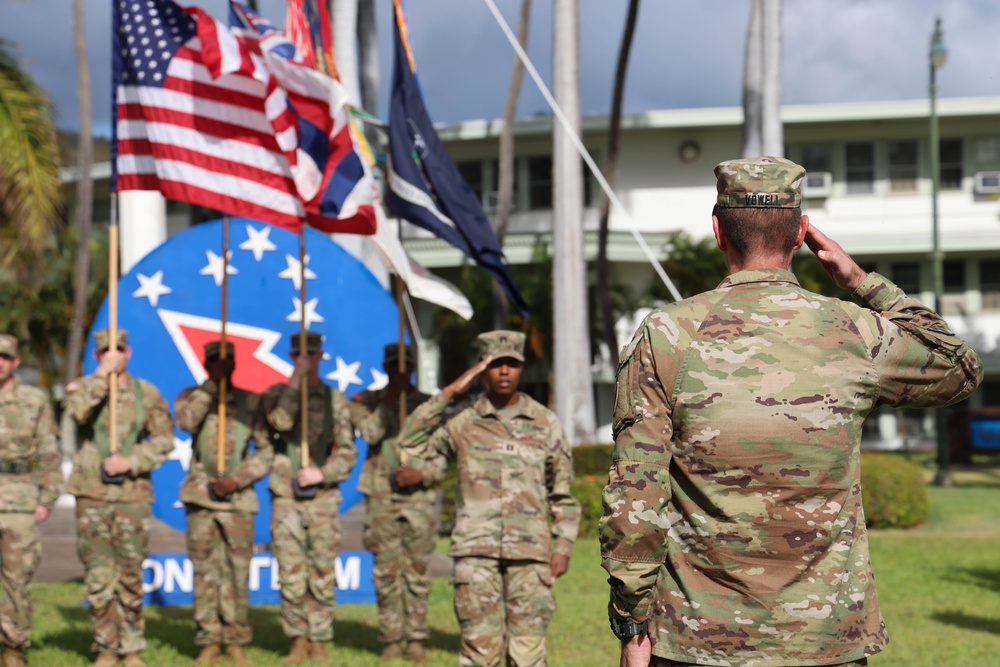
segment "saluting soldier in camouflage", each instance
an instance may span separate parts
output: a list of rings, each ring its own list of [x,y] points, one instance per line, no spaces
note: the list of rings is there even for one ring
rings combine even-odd
[[[113,667],[121,654],[126,667],[142,667],[140,653],[146,646],[144,634],[142,561],[149,555],[151,507],[154,497],[150,473],[166,460],[173,448],[174,428],[166,402],[152,384],[128,374],[126,369],[131,350],[127,345],[127,333],[119,328],[115,348],[110,350],[108,330],[94,333],[95,355],[100,363],[93,374],[69,383],[65,407],[77,425],[78,447],[66,491],[76,496],[78,552],[85,568],[85,588],[95,632],[92,650],[98,654],[93,666]],[[109,377],[114,371],[118,378],[116,425],[118,450],[111,454],[109,436]],[[110,476],[122,475],[124,479],[119,484],[102,481],[101,468]]]
[[[234,346],[226,342],[226,359],[220,358],[220,342],[212,341],[204,346],[204,365],[209,377],[200,385],[183,389],[174,404],[177,426],[193,435],[192,460],[179,496],[187,511],[187,548],[194,567],[194,612],[196,627],[195,644],[201,647],[195,665],[211,664],[221,657],[220,644],[226,645],[225,655],[235,665],[250,665],[244,649],[252,640],[252,629],[248,621],[248,580],[254,540],[254,515],[260,506],[252,484],[267,474],[273,458],[273,450],[260,407],[260,395],[232,386],[232,376],[235,369]],[[217,473],[219,385],[224,379],[226,384],[225,456],[223,473]]]
[[[388,377],[388,385],[384,389],[355,393],[351,405],[352,421],[370,447],[357,489],[366,496],[366,516],[363,545],[375,554],[373,577],[378,599],[380,640],[384,645],[383,660],[404,656],[401,641],[407,640],[405,658],[422,663],[426,658],[423,643],[428,637],[427,606],[431,583],[428,568],[436,537],[435,505],[437,497],[437,485],[443,475],[444,467],[440,465],[406,466],[399,472],[412,483],[402,488],[389,480],[400,468],[400,454],[398,445],[400,397],[405,397],[407,415],[429,398],[410,383],[410,378],[416,367],[415,354],[410,346],[405,347],[405,371],[399,372],[399,344],[385,345],[383,368]]]
[[[17,338],[9,335],[0,335],[0,575],[3,587],[3,599],[0,603],[0,637],[3,643],[3,667],[19,667],[24,664],[23,650],[28,646],[32,627],[31,581],[41,556],[37,525],[46,520],[60,492],[62,481],[59,465],[60,459],[56,441],[56,427],[48,398],[43,390],[21,384],[13,374],[20,364]]]
[[[411,414],[404,423],[401,447],[425,459],[456,459],[459,479],[457,515],[449,554],[454,558],[455,610],[461,626],[460,666],[498,666],[507,658],[510,665],[546,665],[546,629],[556,609],[551,587],[554,580],[566,572],[579,525],[581,507],[570,491],[573,475],[571,452],[556,415],[517,388],[524,361],[524,333],[500,330],[478,336],[482,360]],[[480,376],[486,392],[451,418],[445,418],[451,400],[467,391]],[[399,484],[407,480],[396,474]]]
[[[284,633],[294,641],[283,665],[293,665],[308,660],[327,662],[326,644],[333,639],[333,610],[335,599],[335,562],[341,546],[341,524],[339,514],[341,499],[339,484],[349,477],[357,456],[347,398],[319,378],[319,367],[322,356],[322,337],[317,333],[308,333],[305,353],[299,354],[299,334],[291,336],[291,355],[295,362],[295,369],[287,384],[278,384],[268,389],[263,396],[266,418],[271,428],[275,451],[270,473],[269,488],[272,493],[272,548],[278,562],[281,591],[281,614]],[[300,380],[307,377],[307,396],[309,467],[300,467]],[[316,489],[312,499],[296,499],[293,488],[293,478],[304,489]]]
[[[656,310],[647,317],[621,355],[613,420],[615,448],[601,524],[603,564],[610,575],[612,628],[622,640],[623,664],[750,666],[864,664],[888,642],[875,590],[861,499],[860,443],[864,418],[875,406],[932,407],[963,401],[982,380],[978,355],[952,332],[942,318],[877,273],[865,273],[837,244],[811,225],[799,209],[802,167],[777,157],[724,162],[716,167],[719,197],[713,213],[713,231],[731,272],[718,288]],[[789,269],[793,253],[805,242],[837,285],[852,292],[857,304],[815,294],[801,288]]]

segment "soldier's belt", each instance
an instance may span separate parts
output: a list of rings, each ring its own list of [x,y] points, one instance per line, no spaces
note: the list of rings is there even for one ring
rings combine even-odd
[[[21,474],[30,473],[33,468],[32,462],[23,460],[0,460],[0,474]]]

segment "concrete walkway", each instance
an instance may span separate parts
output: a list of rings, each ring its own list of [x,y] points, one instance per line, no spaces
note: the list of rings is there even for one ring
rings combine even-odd
[[[42,559],[34,580],[42,582],[63,582],[83,579],[84,571],[77,553],[75,508],[70,497],[62,497],[50,516],[40,527],[40,537],[42,545]],[[152,522],[151,549],[152,553],[182,553],[186,551],[185,535],[155,518]],[[362,536],[364,521],[364,506],[360,503],[342,517],[343,539],[342,549],[346,551],[363,551]],[[430,566],[431,575],[436,577],[449,576],[451,572],[451,559],[438,553],[433,553]]]

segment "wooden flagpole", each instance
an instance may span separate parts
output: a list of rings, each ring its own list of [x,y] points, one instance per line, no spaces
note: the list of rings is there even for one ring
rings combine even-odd
[[[111,218],[109,228],[109,322],[108,330],[109,342],[109,349],[117,349],[118,321],[118,276],[119,272],[118,255],[118,248],[119,236],[117,192],[111,192]],[[118,369],[113,369],[110,374],[109,387],[109,412],[108,416],[109,450],[112,456],[117,453],[118,445],[117,413],[118,381]],[[141,400],[141,396],[134,399]]]
[[[227,358],[227,339],[226,334],[228,295],[228,262],[230,217],[226,214],[223,218],[222,237],[222,265],[219,358],[220,362],[225,362]],[[216,478],[223,478],[226,467],[225,455],[226,451],[225,442],[227,411],[227,377],[223,376],[219,383],[218,392],[219,397],[218,403]]]
[[[306,278],[305,271],[306,259],[305,255],[306,243],[306,230],[304,224],[299,235],[300,285],[300,317],[299,350],[300,355],[305,354],[307,349],[306,318]],[[301,376],[300,383],[300,468],[309,468],[310,462],[308,431],[308,374]]]

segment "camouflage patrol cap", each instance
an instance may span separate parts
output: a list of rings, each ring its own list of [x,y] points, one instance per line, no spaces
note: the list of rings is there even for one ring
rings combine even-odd
[[[524,333],[507,330],[495,330],[478,335],[477,338],[482,358],[489,356],[496,358],[512,358],[524,362],[524,346],[526,337]]]
[[[209,341],[204,346],[205,360],[207,361],[220,356],[220,341]],[[228,341],[226,343],[226,357],[231,360],[234,356],[234,344]]]
[[[12,335],[2,334],[0,337],[0,355],[8,356],[13,358],[18,356],[18,339]]]
[[[806,172],[803,167],[786,159],[775,157],[759,157],[726,161],[717,165],[714,170],[717,180],[717,203],[720,207],[735,208],[795,208],[801,205],[800,184]]]
[[[307,332],[306,337],[306,353],[309,354],[322,352],[323,342],[323,338],[321,334],[317,332]],[[291,355],[296,357],[299,353],[299,349],[300,333],[295,333],[290,336],[290,341]]]
[[[95,332],[93,335],[96,351],[103,352],[109,349],[109,329],[103,329]],[[128,343],[128,334],[126,330],[122,329],[118,329],[116,333],[117,340],[116,349],[123,349],[127,347]]]
[[[393,343],[388,345],[384,346],[384,351],[383,364],[386,365],[398,362],[399,357],[398,350],[398,343]],[[408,366],[415,366],[416,362],[415,352],[411,345],[405,345],[405,359]]]

